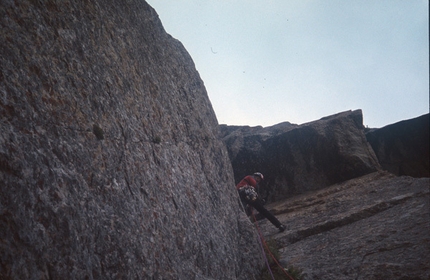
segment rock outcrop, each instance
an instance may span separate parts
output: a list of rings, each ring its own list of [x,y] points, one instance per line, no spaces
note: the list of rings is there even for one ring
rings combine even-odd
[[[397,177],[387,172],[375,172],[362,177],[346,181],[321,190],[299,195],[267,206],[288,229],[279,235],[267,220],[258,221],[266,240],[275,239],[280,247],[280,260],[283,265],[302,269],[306,279],[356,279],[360,280],[387,279],[406,279],[427,280],[430,276],[430,216],[429,178]]]
[[[430,177],[430,156],[429,148],[430,144],[429,133],[429,113],[416,118],[392,124],[379,129],[373,129],[366,133],[367,139],[375,152],[380,164],[383,169],[400,176],[404,175],[416,177]]]
[[[181,44],[165,32],[155,11],[144,1],[2,1],[0,12],[1,29],[0,120],[0,279],[252,279],[262,264],[255,233],[251,225],[239,208],[232,171],[227,152],[218,135],[218,124],[203,84],[190,57]]]
[[[260,127],[236,127],[220,126],[224,141],[226,144],[233,167],[236,182],[246,175],[255,171],[260,171],[266,176],[260,193],[270,202],[281,200],[291,195],[319,189],[350,179],[377,171],[380,167],[376,157],[365,137],[361,110],[349,111],[326,117],[316,121],[300,125],[284,123],[271,127],[264,128]]]

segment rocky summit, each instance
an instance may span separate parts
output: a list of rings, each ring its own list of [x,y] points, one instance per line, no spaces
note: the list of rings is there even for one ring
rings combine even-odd
[[[261,191],[266,200],[271,202],[281,200],[290,196],[322,188],[347,180],[377,171],[380,167],[377,157],[366,139],[363,123],[363,116],[361,110],[343,112],[301,125],[295,125],[288,123],[284,123],[265,128],[259,127],[238,127],[220,126],[222,133],[223,139],[226,144],[237,182],[249,172],[260,171],[266,176]]]
[[[259,272],[262,264],[255,231],[239,207],[231,166],[225,147],[218,135],[218,124],[202,81],[183,45],[165,32],[155,11],[144,1],[7,1],[2,1],[0,12],[1,59],[0,90],[0,279],[250,279]]]

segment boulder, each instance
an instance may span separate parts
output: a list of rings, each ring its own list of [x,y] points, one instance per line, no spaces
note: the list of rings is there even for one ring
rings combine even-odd
[[[267,242],[274,239],[279,247],[281,264],[285,267],[290,266],[303,271],[304,279],[364,279],[368,280],[379,279],[406,279],[427,280],[430,276],[430,250],[429,235],[430,229],[429,178],[415,178],[404,176],[398,177],[387,172],[377,172],[330,186],[324,189],[296,196],[267,206],[288,229],[279,234],[267,220],[257,222]]]
[[[203,84],[191,58],[181,43],[165,32],[155,11],[144,1],[2,1],[0,12],[1,23],[0,70],[0,279],[251,279],[259,270],[263,262],[252,225],[240,209],[231,166],[225,146],[219,138],[217,121]]]
[[[430,177],[429,134],[429,113],[419,117],[395,123],[379,129],[371,129],[366,133],[366,137],[375,152],[380,164],[383,169],[400,176],[404,175],[416,177]]]
[[[326,117],[316,121],[300,125],[285,123],[266,128],[258,127],[236,127],[220,126],[221,134],[226,145],[233,168],[236,183],[245,175],[258,171],[262,172],[265,177],[260,192],[269,202],[278,201],[290,196],[327,187],[327,186],[377,171],[380,167],[376,157],[365,137],[361,110],[349,111]]]

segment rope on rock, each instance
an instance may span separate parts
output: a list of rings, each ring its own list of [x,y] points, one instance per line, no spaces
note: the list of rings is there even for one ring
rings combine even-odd
[[[273,255],[268,246],[264,238],[258,225],[257,220],[254,214],[252,212],[252,214],[257,231],[260,238],[259,237],[259,242],[262,249],[262,252],[266,262],[266,264],[273,280],[274,280],[274,277],[272,272],[262,245],[263,244],[267,251],[270,255],[273,260],[284,273],[290,280],[294,280],[285,270],[279,263]]]
[[[260,247],[262,251],[263,256],[265,260],[266,265],[268,269],[268,270],[270,273],[272,280],[275,280],[274,276],[270,267],[270,264],[269,263],[266,255],[264,249],[262,242],[262,237],[260,236],[258,237],[257,238],[259,242]]]

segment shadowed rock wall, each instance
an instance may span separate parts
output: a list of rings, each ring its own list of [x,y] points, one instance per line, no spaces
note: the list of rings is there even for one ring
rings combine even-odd
[[[0,120],[0,279],[235,279],[248,279],[259,270],[261,261],[252,226],[239,210],[231,167],[225,147],[218,137],[218,125],[203,84],[190,57],[180,42],[166,34],[154,10],[143,1],[2,1],[0,12],[1,27]]]
[[[380,168],[376,157],[365,137],[361,110],[356,110],[341,113],[323,118],[319,120],[301,125],[294,125],[287,123],[265,128],[259,127],[252,128],[246,127],[233,129],[220,125],[233,167],[236,183],[245,175],[257,171],[262,172],[265,176],[260,193],[271,202],[281,200],[293,194],[297,194],[326,187],[330,185],[373,172]]]
[[[430,167],[429,162],[430,158],[429,120],[429,113],[416,118],[403,121],[389,125],[379,129],[374,129],[366,133],[366,137],[376,154],[383,169],[400,176],[405,175],[416,177],[430,177]]]

